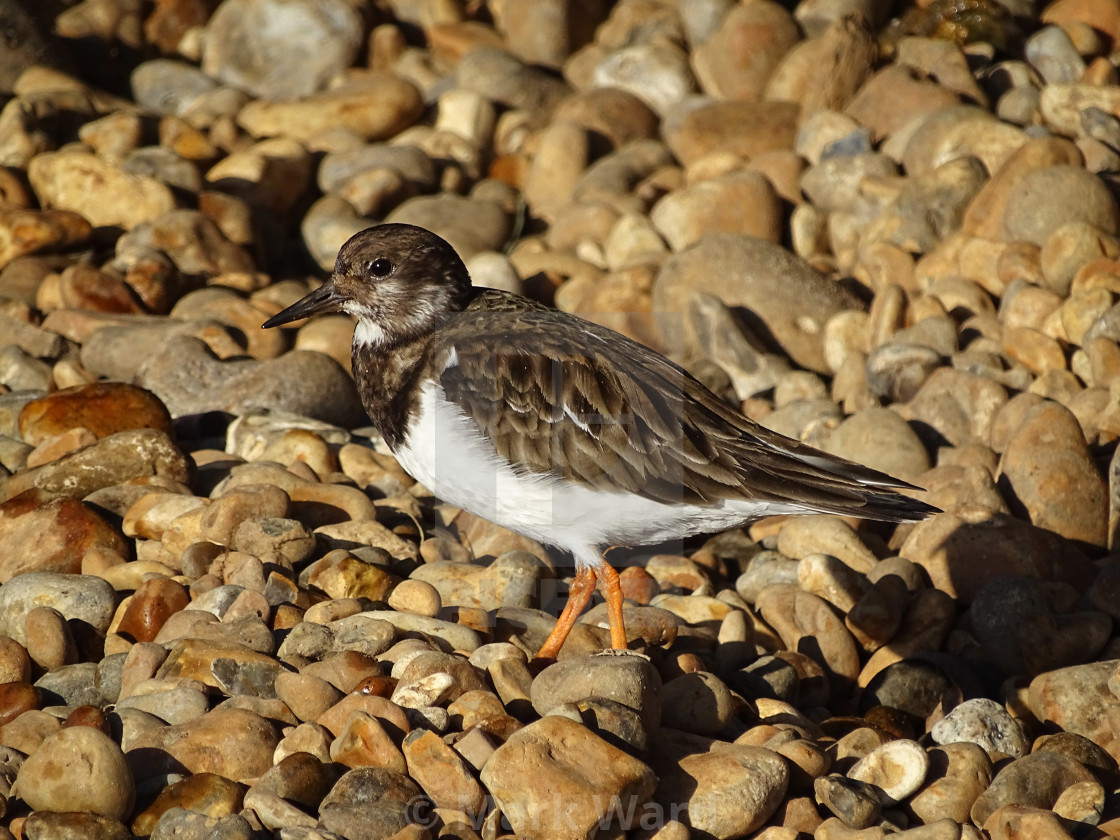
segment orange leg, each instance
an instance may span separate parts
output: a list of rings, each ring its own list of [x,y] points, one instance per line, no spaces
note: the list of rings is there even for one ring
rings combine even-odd
[[[540,659],[555,659],[576,621],[589,602],[595,588],[597,579],[596,571],[589,566],[577,570],[569,591],[568,600],[555,625],[536,656]],[[608,606],[608,624],[610,629],[612,649],[627,649],[627,644],[622,615],[623,602],[619,574],[609,564],[603,563],[599,570]]]
[[[611,566],[604,562],[600,571],[600,577],[606,599],[608,611],[608,622],[611,638],[612,649],[621,650],[627,649],[627,641],[623,618],[623,598],[619,573]]]
[[[596,579],[594,570],[589,567],[580,567],[577,571],[569,590],[568,600],[553,629],[537,654],[537,658],[555,659],[580,614],[587,605],[595,589]]]

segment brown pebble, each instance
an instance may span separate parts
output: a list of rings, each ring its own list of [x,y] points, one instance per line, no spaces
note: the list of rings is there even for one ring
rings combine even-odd
[[[660,591],[660,586],[654,578],[640,566],[631,566],[620,572],[620,581],[624,598],[644,605],[649,603]]]
[[[24,621],[24,629],[27,651],[32,660],[44,670],[50,671],[79,661],[77,647],[65,617],[57,610],[51,607],[37,606],[28,611]]]
[[[353,693],[381,696],[386,698],[390,697],[398,684],[398,680],[389,676],[374,675],[365,678],[358,683],[353,689]]]
[[[157,429],[171,435],[171,416],[160,400],[151,392],[133,385],[117,382],[97,382],[64,389],[30,402],[20,411],[19,420],[20,437],[27,443],[36,446],[48,438],[78,427],[86,428],[97,438],[123,431],[142,428]]]
[[[352,692],[357,684],[369,676],[380,676],[382,672],[381,665],[372,657],[358,651],[346,651],[327,657],[318,662],[312,663],[300,671],[323,678],[344,693]]]
[[[149,642],[154,640],[169,616],[185,608],[190,602],[190,596],[185,588],[177,582],[165,577],[156,577],[143,582],[132,597],[117,628],[117,632],[138,642]]]
[[[245,785],[212,773],[197,773],[164,787],[153,802],[133,819],[131,828],[134,835],[143,836],[151,834],[162,815],[169,810],[177,807],[205,815],[212,819],[224,817],[241,811],[245,792]]]
[[[275,681],[276,697],[285,702],[299,720],[304,721],[316,719],[343,697],[342,692],[323,679],[307,674],[285,672],[278,675]]]
[[[73,710],[63,722],[63,728],[75,726],[86,726],[101,730],[105,735],[111,735],[107,717],[102,709],[91,705],[82,705]]]
[[[88,811],[119,820],[124,819],[132,810],[135,799],[135,783],[133,774],[118,743],[100,731],[89,727],[79,726],[61,730],[45,739],[22,765],[12,791],[35,810],[63,812]]]
[[[127,552],[124,538],[106,520],[90,507],[75,499],[53,497],[44,490],[28,490],[0,504],[0,545],[21,545],[24,549],[0,558],[0,583],[6,583],[15,576],[29,571],[47,571],[73,574],[80,571],[83,557],[96,548],[123,558]]]
[[[403,612],[408,612],[432,617],[437,616],[442,606],[442,602],[439,591],[431,584],[422,580],[407,579],[399,583],[388,596],[388,603],[391,608]]]
[[[400,773],[405,773],[407,768],[404,756],[382,721],[367,713],[359,711],[352,713],[344,728],[330,746],[330,756],[333,761],[351,768],[362,766],[377,766]]]
[[[361,712],[379,719],[389,733],[395,737],[402,736],[411,729],[403,709],[385,698],[372,695],[349,694],[320,716],[316,722],[322,725],[337,737],[345,730],[352,715]]]
[[[26,711],[41,708],[41,700],[38,689],[27,682],[12,682],[0,684],[0,727],[4,726],[17,718]]]
[[[0,684],[12,682],[30,682],[31,660],[24,646],[7,636],[0,636]]]
[[[26,458],[26,468],[33,468],[51,462],[66,454],[96,442],[97,438],[89,430],[79,427],[44,439]]]

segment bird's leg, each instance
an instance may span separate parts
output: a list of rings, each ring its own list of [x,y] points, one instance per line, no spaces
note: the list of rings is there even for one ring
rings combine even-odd
[[[628,649],[626,634],[623,619],[623,598],[619,573],[611,566],[604,561],[599,572],[599,578],[602,583],[608,611],[608,624],[610,632],[612,649],[624,650]]]
[[[553,629],[548,636],[537,655],[539,659],[555,659],[580,614],[587,605],[595,589],[596,577],[594,568],[581,566],[577,570],[569,590],[568,600]]]

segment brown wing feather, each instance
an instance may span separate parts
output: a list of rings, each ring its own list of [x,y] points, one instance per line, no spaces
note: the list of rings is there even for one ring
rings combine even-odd
[[[460,313],[442,330],[429,358],[447,396],[471,418],[500,454],[521,469],[670,503],[710,504],[729,499],[795,502],[808,508],[897,521],[921,518],[934,509],[892,491],[911,486],[875,471],[826,454],[757,425],[723,403],[686,372],[650,349],[588,322],[552,311],[481,308]]]

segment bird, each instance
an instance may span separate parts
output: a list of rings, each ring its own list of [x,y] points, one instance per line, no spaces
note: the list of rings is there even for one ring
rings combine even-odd
[[[606,600],[611,648],[627,649],[620,575],[603,556],[613,546],[640,546],[732,529],[775,514],[830,513],[891,522],[919,521],[938,509],[898,491],[920,488],[769,430],[728,405],[677,364],[652,349],[610,329],[507,291],[474,286],[463,260],[447,241],[425,228],[385,222],[356,233],[341,247],[332,274],[321,286],[262,323],[268,329],[320,313],[343,312],[353,316],[352,371],[364,409],[403,469],[441,500],[571,555],[576,567],[567,602],[536,657],[553,660],[599,585]]]

